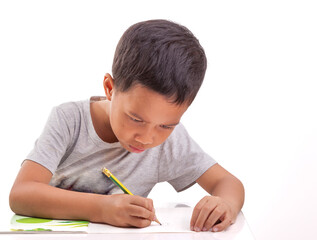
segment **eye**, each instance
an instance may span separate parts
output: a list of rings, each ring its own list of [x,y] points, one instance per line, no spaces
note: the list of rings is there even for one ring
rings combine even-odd
[[[132,121],[140,123],[140,122],[144,122],[141,120],[137,119],[130,116],[129,117]]]
[[[173,127],[168,126],[164,125],[160,125],[161,128],[166,129],[173,129]]]

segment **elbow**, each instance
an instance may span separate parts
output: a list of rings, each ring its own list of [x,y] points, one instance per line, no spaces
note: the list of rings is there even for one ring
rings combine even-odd
[[[242,182],[238,179],[238,183],[240,184],[241,198],[242,203],[241,204],[241,209],[243,207],[245,199],[245,188]]]
[[[10,208],[13,212],[17,214],[21,214],[20,208],[21,210],[21,205],[23,197],[21,193],[17,188],[18,187],[13,186],[10,192],[9,197],[9,204]]]
[[[15,189],[14,191],[14,187],[13,187],[10,192],[9,197],[9,205],[11,209],[15,214],[16,212],[16,207],[17,203],[16,205],[18,198],[18,194],[17,196]]]

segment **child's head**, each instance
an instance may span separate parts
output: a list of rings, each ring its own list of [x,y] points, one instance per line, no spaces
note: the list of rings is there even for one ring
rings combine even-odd
[[[117,46],[112,67],[113,79],[114,85],[117,91],[125,92],[131,87],[139,84],[164,96],[172,102],[178,104],[186,103],[189,105],[194,99],[203,81],[206,69],[207,63],[206,57],[203,49],[193,34],[185,27],[166,20],[152,20],[141,22],[133,25],[125,31]]]
[[[127,151],[140,153],[145,150],[159,145],[165,141],[179,122],[182,116],[195,97],[202,83],[206,69],[206,59],[204,51],[198,41],[188,29],[175,23],[164,20],[154,20],[138,23],[132,26],[124,33],[119,42],[115,54],[112,70],[113,78],[107,73],[104,79],[104,87],[109,104],[107,111],[111,130],[116,138]]]

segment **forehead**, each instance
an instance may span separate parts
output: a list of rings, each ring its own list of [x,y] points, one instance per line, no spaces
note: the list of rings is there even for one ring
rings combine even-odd
[[[169,121],[179,121],[181,117],[188,107],[188,104],[177,105],[163,95],[156,92],[146,87],[139,85],[135,85],[125,92],[115,92],[115,96],[113,100],[115,101],[126,111],[135,113],[149,121],[154,122],[165,123]]]

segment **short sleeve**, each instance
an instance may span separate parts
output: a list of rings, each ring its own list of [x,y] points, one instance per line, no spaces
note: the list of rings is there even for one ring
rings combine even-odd
[[[174,188],[178,192],[182,191],[193,185],[198,178],[206,171],[212,166],[217,163],[213,158],[203,151],[200,147],[189,135],[183,125],[179,125],[163,145],[162,148],[162,157],[160,160],[159,178],[159,182],[166,181],[170,183]]]
[[[61,160],[65,154],[69,144],[70,140],[70,132],[68,126],[67,119],[63,111],[59,107],[55,107],[51,112],[43,131],[40,136],[36,141],[33,150],[28,154],[26,159],[31,160],[40,164],[46,168],[54,174]]]

